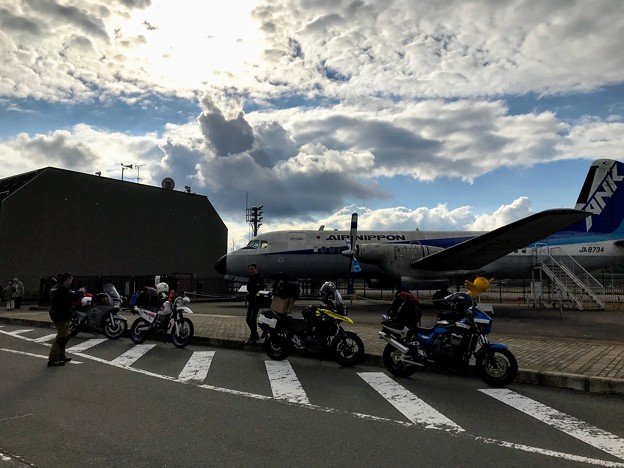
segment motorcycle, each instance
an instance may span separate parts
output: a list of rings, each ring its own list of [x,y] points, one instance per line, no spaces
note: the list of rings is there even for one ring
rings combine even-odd
[[[191,300],[183,294],[176,296],[172,301],[166,300],[159,310],[154,310],[144,307],[135,307],[132,313],[138,313],[139,317],[134,322],[131,327],[130,334],[132,341],[136,344],[140,344],[144,342],[151,333],[157,336],[162,335],[165,340],[169,335],[175,347],[182,348],[188,345],[194,336],[194,326],[191,320],[183,315],[193,313],[191,309],[185,305]]]
[[[125,333],[128,327],[126,318],[122,315],[118,315],[121,305],[121,297],[113,284],[107,283],[102,286],[102,292],[94,295],[93,298],[83,298],[85,301],[84,305],[74,307],[70,327],[70,336],[76,336],[80,331],[95,333],[102,333],[110,339],[117,339]]]
[[[504,345],[490,343],[487,336],[492,330],[492,318],[472,302],[472,298],[465,293],[456,293],[446,297],[445,301],[451,305],[451,310],[439,314],[436,324],[429,329],[404,319],[400,320],[388,315],[383,315],[379,336],[388,343],[383,351],[383,362],[388,371],[398,377],[407,377],[415,373],[420,368],[431,368],[454,369],[468,371],[471,358],[475,356],[478,375],[489,385],[496,387],[504,387],[515,380],[518,370],[517,362],[512,352]]]
[[[330,354],[338,364],[346,367],[354,365],[362,361],[364,354],[364,344],[358,335],[353,332],[345,331],[340,322],[353,323],[344,308],[344,314],[339,313],[325,305],[325,307],[309,306],[302,311],[303,319],[293,317],[289,314],[279,313],[268,309],[261,312],[258,320],[258,324],[262,331],[261,339],[264,338],[264,350],[269,357],[274,360],[282,360],[288,357],[292,349],[311,352],[317,354]]]

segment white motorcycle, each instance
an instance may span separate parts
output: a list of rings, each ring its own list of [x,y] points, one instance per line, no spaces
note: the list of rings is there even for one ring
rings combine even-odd
[[[192,310],[185,305],[190,303],[190,299],[182,294],[176,297],[171,301],[164,302],[160,309],[156,311],[143,307],[135,307],[132,313],[138,313],[139,317],[134,322],[131,327],[130,333],[132,341],[137,344],[143,343],[152,332],[156,336],[162,335],[166,338],[170,334],[174,346],[182,348],[188,345],[193,337],[194,333],[194,326],[190,319],[183,316],[183,314],[193,314]]]

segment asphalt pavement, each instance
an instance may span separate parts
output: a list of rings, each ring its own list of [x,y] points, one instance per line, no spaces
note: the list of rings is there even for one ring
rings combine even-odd
[[[517,382],[573,389],[583,391],[624,396],[624,309],[612,309],[600,311],[589,311],[546,309],[538,309],[516,304],[494,304],[494,321],[490,341],[507,345],[516,357],[519,365]],[[221,347],[253,349],[262,350],[261,343],[250,345],[243,344],[250,334],[245,321],[246,306],[241,302],[206,302],[189,304],[194,313],[191,317],[196,332],[192,343]],[[389,301],[362,299],[349,302],[349,316],[354,320],[354,324],[345,324],[345,328],[358,333],[365,344],[365,361],[370,364],[383,366],[381,356],[386,343],[378,337],[380,317],[389,307]],[[53,327],[46,309],[26,306],[20,310],[0,311],[0,323],[30,326]],[[423,304],[422,326],[433,325],[437,311],[427,304]],[[303,299],[295,304],[293,314],[297,315],[304,306],[317,302]],[[127,318],[130,326],[137,316],[127,309],[120,313]]]

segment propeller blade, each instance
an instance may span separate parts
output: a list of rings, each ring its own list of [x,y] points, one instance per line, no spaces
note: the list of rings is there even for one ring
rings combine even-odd
[[[350,243],[350,248],[354,253],[356,249],[357,239],[357,228],[358,214],[353,212],[351,220],[350,237],[349,239]]]
[[[349,263],[349,267],[347,275],[347,293],[352,296],[354,287],[354,282],[353,273],[357,273],[361,271],[361,268],[356,258],[357,242],[357,226],[358,214],[353,212],[351,222],[348,253],[344,252],[342,253],[351,257],[351,261]]]

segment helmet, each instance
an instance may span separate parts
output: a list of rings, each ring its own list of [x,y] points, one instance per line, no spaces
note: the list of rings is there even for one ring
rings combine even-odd
[[[473,298],[468,294],[464,292],[458,292],[446,297],[445,302],[450,305],[450,309],[456,313],[460,313],[464,312],[470,308],[473,304]]]
[[[169,287],[167,283],[163,282],[160,283],[156,285],[156,290],[158,294],[163,293],[163,292],[166,293],[169,291]]]
[[[334,299],[336,290],[336,286],[333,282],[329,282],[329,281],[324,283],[321,287],[319,291],[319,293],[323,299]]]

